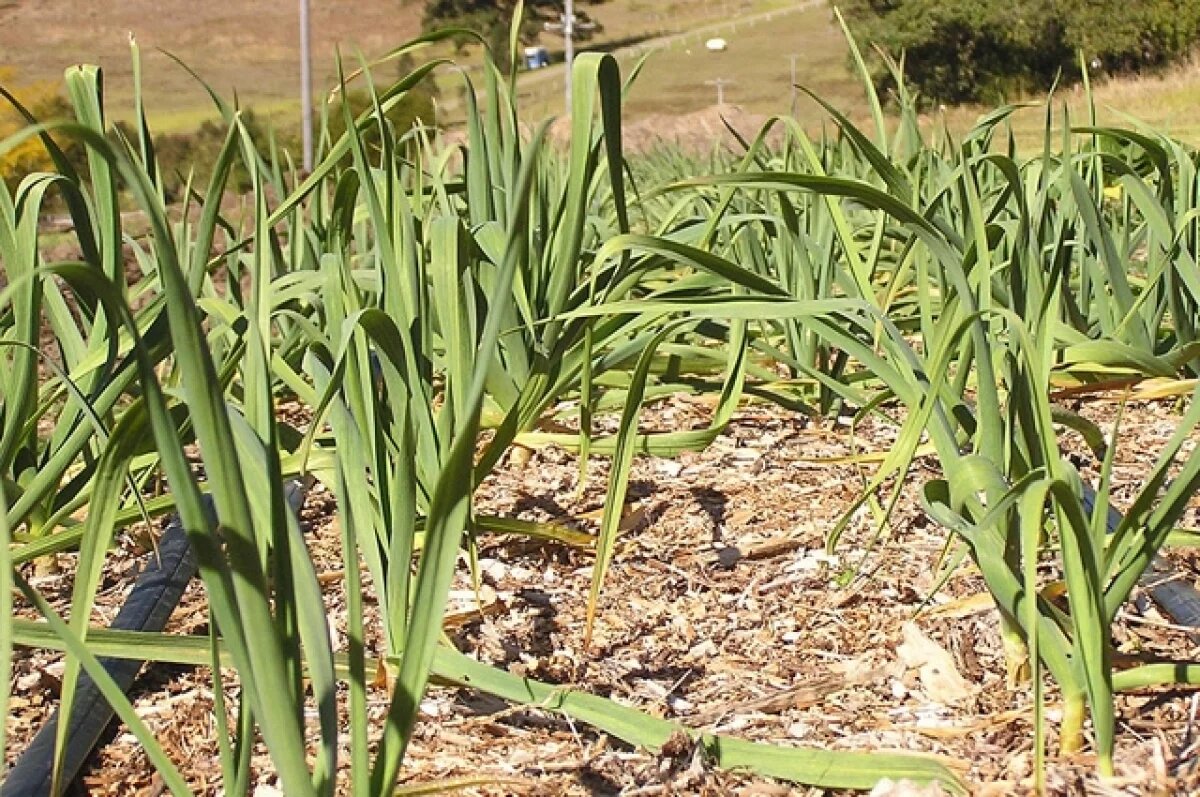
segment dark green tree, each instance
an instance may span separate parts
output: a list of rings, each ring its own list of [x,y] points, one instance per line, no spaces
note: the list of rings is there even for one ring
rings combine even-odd
[[[1186,56],[1200,36],[1200,0],[913,0],[843,0],[841,7],[857,40],[878,46],[895,57],[905,55],[905,79],[927,101],[953,102],[974,101],[996,102],[1010,95],[1047,88],[1059,76],[1072,79],[1080,75],[1080,58],[1111,73],[1134,72],[1163,66]],[[886,89],[892,79],[878,58],[873,65],[877,86]]]
[[[499,64],[506,63],[508,39],[512,17],[517,4],[515,0],[427,0],[422,24],[426,30],[450,27],[463,27],[480,33],[496,55]],[[546,22],[560,22],[563,11],[563,0],[526,0],[520,40],[527,43],[534,41]],[[596,23],[579,6],[600,4],[604,0],[577,0],[575,14],[578,21]],[[589,29],[577,29],[576,38],[581,40],[598,30],[599,26]],[[457,43],[464,47],[473,40],[463,38]]]
[[[1063,25],[1064,40],[1072,50],[1082,51],[1088,60],[1097,59],[1109,72],[1128,72],[1163,66],[1187,57],[1200,37],[1200,3],[1196,0],[1138,0],[1134,2],[1117,2],[1113,0],[1055,0]]]

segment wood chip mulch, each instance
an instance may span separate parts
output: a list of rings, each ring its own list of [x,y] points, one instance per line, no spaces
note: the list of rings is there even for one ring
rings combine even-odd
[[[584,650],[584,619],[593,557],[583,550],[513,538],[483,537],[479,551],[485,609],[478,612],[465,566],[452,594],[452,638],[463,651],[515,673],[583,689],[696,728],[781,745],[831,749],[919,751],[941,757],[981,795],[1027,794],[1033,755],[1029,688],[1008,685],[996,619],[973,567],[961,566],[940,593],[933,590],[948,534],[925,516],[915,498],[921,483],[938,476],[933,460],[922,461],[904,485],[899,505],[882,537],[867,509],[855,516],[834,553],[825,552],[825,538],[860,492],[872,466],[819,461],[862,451],[886,451],[896,429],[874,421],[860,427],[852,446],[847,429],[755,404],[743,409],[712,447],[671,460],[637,459],[624,531],[602,595],[592,647]],[[684,744],[653,755],[541,710],[514,707],[470,690],[433,687],[426,698],[404,771],[405,785],[471,777],[491,780],[465,792],[492,795],[819,794],[814,790],[715,769]],[[1199,794],[1200,688],[1144,689],[1119,699],[1118,779],[1099,782],[1087,754],[1053,758],[1057,740],[1051,733],[1048,778],[1053,794]],[[134,704],[198,794],[222,793],[210,671],[156,664],[142,673]],[[561,523],[594,532],[603,504],[607,467],[597,460],[580,490],[576,457],[552,446],[511,458],[480,490],[479,511]],[[11,765],[53,708],[63,665],[53,653],[17,649],[5,761]],[[77,786],[78,793],[101,795],[159,794],[164,788],[130,733],[115,727]],[[1168,403],[1131,406],[1122,424],[1115,501],[1123,506],[1179,417]],[[1200,646],[1147,601],[1133,601],[1114,631],[1120,653],[1200,661]],[[332,494],[318,484],[303,511],[318,572],[336,574],[343,567]],[[104,577],[95,620],[111,620],[131,584],[143,555],[132,534],[124,536]],[[712,408],[700,401],[680,399],[648,409],[648,424],[678,429],[704,427]],[[167,630],[203,634],[208,624],[201,585],[193,583]],[[35,583],[60,610],[69,604],[71,555],[62,555],[59,572],[34,576]],[[345,645],[341,578],[322,578],[336,643]],[[943,679],[931,678],[911,656],[915,647],[948,653]],[[257,796],[279,793],[268,755],[259,746]],[[1181,573],[1200,578],[1200,555],[1185,549],[1168,554]],[[1078,453],[1085,479],[1097,474],[1083,443],[1064,431],[1063,444]],[[1089,401],[1080,410],[1108,429],[1113,405]],[[372,716],[383,717],[388,695],[378,687],[370,695]],[[1200,527],[1200,505],[1192,505],[1181,525]],[[1048,699],[1052,721],[1062,712],[1052,687]],[[880,794],[935,794],[897,789]],[[224,687],[236,698],[231,672]]]

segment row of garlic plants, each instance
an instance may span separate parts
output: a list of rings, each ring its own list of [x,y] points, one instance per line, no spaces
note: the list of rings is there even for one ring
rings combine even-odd
[[[901,92],[899,125],[890,125],[872,94],[873,130],[860,130],[831,108],[832,128],[815,141],[793,120],[775,120],[738,155],[697,161],[670,150],[627,163],[620,144],[620,79],[609,57],[579,58],[569,151],[547,145],[545,128],[523,129],[510,79],[486,69],[461,147],[443,148],[429,132],[388,130],[385,112],[439,64],[428,63],[375,97],[376,106],[326,147],[312,175],[298,176],[284,153],[256,153],[234,109],[217,101],[230,133],[208,186],[194,186],[183,212],[166,206],[146,125],[132,142],[109,137],[96,69],[67,73],[79,123],[59,127],[89,145],[89,173],[75,174],[68,161],[0,196],[0,257],[4,261],[2,494],[7,561],[0,563],[0,601],[18,589],[43,618],[2,626],[0,656],[9,667],[14,643],[68,650],[63,703],[69,707],[81,668],[106,685],[96,655],[224,665],[235,669],[240,705],[216,707],[226,790],[242,794],[252,782],[251,741],[264,740],[287,794],[386,793],[398,777],[420,700],[431,677],[563,711],[635,743],[657,747],[679,728],[598,698],[515,678],[477,663],[441,641],[441,615],[461,551],[491,531],[580,539],[558,529],[475,513],[471,495],[512,444],[553,442],[614,460],[599,537],[591,608],[612,555],[632,457],[704,447],[747,394],[815,415],[906,407],[899,439],[863,496],[888,513],[916,456],[936,455],[946,476],[921,491],[928,512],[956,536],[996,597],[1013,670],[1031,669],[1040,740],[1043,666],[1063,693],[1062,748],[1077,749],[1090,711],[1100,771],[1112,771],[1115,691],[1200,677],[1187,662],[1113,671],[1111,625],[1146,564],[1165,542],[1200,480],[1200,459],[1174,462],[1199,419],[1193,403],[1119,525],[1108,514],[1115,439],[1053,401],[1055,390],[1113,388],[1156,377],[1184,396],[1198,370],[1197,172],[1194,152],[1150,131],[1047,124],[1040,152],[1019,154],[1001,108],[961,139],[925,140],[912,100]],[[211,640],[110,632],[88,626],[96,591],[117,528],[174,511],[182,516],[200,560],[215,633]],[[382,651],[368,656],[360,568],[346,566],[348,648],[332,648],[318,580],[281,484],[298,474],[318,478],[336,493],[345,562],[365,566],[384,620]],[[884,774],[956,782],[939,764],[904,757],[777,749],[696,733],[717,763],[825,786],[867,787]],[[681,389],[718,394],[709,429],[641,435],[638,408]],[[64,549],[79,549],[70,614],[62,619],[15,567]],[[70,210],[79,261],[47,262],[37,218],[52,194]],[[186,781],[120,694],[108,695],[174,792],[187,793]],[[1096,453],[1101,479],[1088,486],[1059,448],[1064,433],[1081,433]],[[389,673],[390,709],[382,730],[367,721],[368,686],[379,670]],[[242,163],[254,185],[236,215],[222,210],[227,178]],[[313,421],[298,429],[275,412],[284,396],[306,407]],[[146,216],[149,234],[130,237],[121,213],[123,200]],[[579,434],[541,432],[547,413],[571,413]],[[1048,579],[1062,577],[1070,594],[1067,609],[1040,594]],[[618,433],[592,435],[596,415],[620,411]],[[220,534],[211,532],[201,495],[212,495]],[[349,762],[340,759],[341,726],[350,728]],[[308,710],[319,718],[316,741],[304,731]],[[0,147],[46,132],[34,127]]]
[[[57,157],[52,132],[88,146],[86,174],[58,156],[57,171],[28,177],[13,194],[0,188],[2,434],[0,438],[0,602],[0,666],[11,672],[16,645],[66,651],[60,710],[69,717],[81,671],[97,683],[173,793],[188,794],[188,781],[99,664],[99,656],[211,665],[224,791],[245,794],[262,775],[251,768],[254,745],[264,743],[285,794],[389,794],[398,780],[420,701],[432,679],[567,713],[632,743],[656,749],[681,730],[692,734],[717,764],[829,787],[869,788],[882,775],[959,785],[939,762],[904,755],[779,748],[694,731],[590,695],[513,676],[481,664],[448,645],[440,626],[461,552],[490,531],[578,539],[558,529],[475,513],[473,492],[511,444],[566,401],[579,408],[580,431],[570,442],[584,454],[612,455],[608,504],[598,539],[592,607],[613,549],[631,460],[638,451],[663,455],[707,445],[734,411],[748,376],[768,377],[760,357],[771,330],[733,313],[712,324],[689,304],[777,291],[774,279],[744,271],[723,255],[728,232],[632,199],[620,142],[620,79],[611,57],[587,54],[576,61],[570,149],[565,156],[520,124],[513,83],[492,66],[485,70],[464,146],[444,148],[426,131],[389,130],[386,111],[440,64],[430,61],[374,97],[374,107],[328,141],[312,174],[300,175],[285,152],[258,153],[236,110],[213,95],[229,131],[207,185],[190,185],[183,207],[168,207],[140,101],[132,140],[109,129],[98,68],[74,67],[66,77],[77,121],[31,128],[0,143],[7,150],[35,136]],[[96,595],[119,528],[177,512],[197,555],[211,619],[209,639],[106,630],[92,625]],[[317,478],[335,492],[344,564],[346,647],[334,648],[319,578],[283,484],[294,477]],[[699,385],[720,394],[710,429],[639,435],[636,413],[644,400]],[[29,563],[74,550],[70,611],[60,613],[27,577]],[[39,220],[51,196],[68,208],[78,259],[51,261]],[[382,727],[369,721],[367,694],[381,671],[390,697]],[[245,168],[253,188],[231,213],[225,200],[232,169]],[[591,434],[593,416],[623,407],[620,431],[609,438]],[[822,319],[845,303],[812,296],[799,309]],[[368,634],[363,568],[384,622]],[[277,411],[284,399],[306,408],[306,426]],[[427,37],[389,54],[394,59],[459,31]],[[16,619],[14,592],[38,619]],[[128,208],[144,221],[147,231],[130,234]],[[381,650],[367,651],[367,636],[381,638]],[[237,700],[225,697],[231,670]]]
[[[1199,183],[1196,151],[1154,131],[1056,123],[1048,103],[1041,151],[1020,154],[1008,122],[1016,106],[993,111],[961,140],[926,141],[912,99],[901,90],[899,125],[886,125],[877,98],[875,130],[863,130],[829,107],[835,130],[816,143],[791,119],[772,120],[742,156],[710,174],[665,185],[661,197],[677,197],[706,242],[719,241],[729,281],[706,300],[656,304],[648,313],[675,309],[722,324],[732,317],[768,321],[749,346],[789,371],[790,381],[750,383],[745,388],[817,415],[848,406],[863,415],[895,403],[907,409],[898,438],[861,499],[869,502],[893,485],[877,506],[884,518],[910,484],[903,479],[918,456],[935,455],[945,476],[922,487],[924,506],[961,544],[948,570],[969,555],[998,604],[1011,674],[1032,669],[1039,780],[1044,770],[1043,667],[1061,690],[1064,711],[1059,744],[1066,753],[1079,748],[1090,709],[1099,773],[1112,775],[1115,738],[1114,692],[1162,683],[1196,682],[1200,668],[1190,662],[1160,662],[1113,671],[1111,625],[1148,564],[1166,542],[1200,484],[1200,458],[1186,456],[1200,416],[1194,396],[1200,299],[1197,247]],[[1180,397],[1188,408],[1118,523],[1109,509],[1118,428],[1108,434],[1054,397],[1128,388],[1155,379],[1154,394]],[[1080,434],[1094,454],[1099,480],[1087,484],[1062,448],[1066,434]],[[1070,605],[1052,603],[1044,588],[1057,577],[1065,580]],[[829,536],[837,547],[849,515]]]

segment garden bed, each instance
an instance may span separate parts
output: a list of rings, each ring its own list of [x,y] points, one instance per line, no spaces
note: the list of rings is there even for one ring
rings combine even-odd
[[[447,630],[459,648],[509,671],[599,694],[699,729],[779,744],[837,749],[900,750],[939,755],[982,795],[1020,793],[1033,765],[1029,686],[1007,684],[995,613],[973,568],[963,565],[940,592],[931,595],[948,534],[926,517],[915,500],[918,485],[935,476],[932,460],[912,474],[886,535],[871,547],[875,527],[865,511],[853,521],[838,551],[826,554],[823,539],[858,494],[873,465],[819,461],[890,447],[895,430],[874,421],[858,428],[857,447],[848,444],[848,426],[817,422],[764,405],[751,405],[708,450],[670,460],[642,458],[635,462],[628,517],[603,594],[592,647],[584,650],[584,622],[592,556],[586,551],[510,537],[480,539],[483,612],[471,611],[475,593],[463,569],[453,591]],[[787,794],[787,785],[711,769],[698,750],[683,742],[653,755],[547,712],[509,706],[494,698],[434,685],[427,696],[403,772],[406,784],[479,777],[495,781],[475,791],[487,794]],[[1195,754],[1200,690],[1164,687],[1124,696],[1118,702],[1117,780],[1101,784],[1087,753],[1050,762],[1047,779],[1056,794],[1194,793],[1200,786]],[[136,708],[198,793],[217,794],[221,787],[210,672],[151,664],[136,688]],[[606,467],[598,460],[580,492],[576,457],[552,446],[508,460],[480,489],[478,511],[568,523],[593,531],[603,501]],[[53,708],[61,665],[51,653],[18,649],[7,755],[10,765]],[[1153,606],[1136,600],[1119,621],[1114,638],[1122,656],[1200,660],[1200,646]],[[338,648],[345,649],[340,548],[332,495],[317,484],[304,512]],[[89,794],[152,794],[163,789],[132,736],[116,729],[82,777]],[[1169,403],[1130,406],[1123,422],[1115,477],[1121,489],[1133,489],[1178,417]],[[98,599],[97,622],[112,618],[145,555],[129,537],[110,562]],[[648,410],[645,423],[682,429],[705,426],[711,408],[687,398]],[[199,582],[195,582],[167,630],[203,634],[208,620]],[[60,610],[69,604],[70,577],[47,575],[36,583]],[[921,670],[924,639],[947,651],[953,666]],[[1179,550],[1168,554],[1186,579],[1200,576],[1200,555]],[[1114,403],[1094,400],[1079,409],[1107,429]],[[273,793],[272,768],[263,747],[258,753],[259,794]],[[1082,442],[1064,436],[1085,478],[1096,475]],[[381,719],[388,696],[378,683],[369,696],[371,713]],[[1050,688],[1047,716],[1057,717],[1056,693]],[[1195,503],[1182,525],[1200,526]],[[379,653],[377,635],[368,630],[368,652]],[[377,622],[368,584],[368,619]]]

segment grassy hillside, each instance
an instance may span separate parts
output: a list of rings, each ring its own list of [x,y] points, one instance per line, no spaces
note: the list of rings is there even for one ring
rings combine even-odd
[[[225,96],[237,92],[244,102],[268,113],[292,115],[296,106],[298,47],[297,3],[284,0],[241,0],[225,3],[135,0],[99,6],[88,0],[0,0],[0,65],[16,68],[20,81],[58,80],[65,65],[76,62],[99,63],[105,68],[111,111],[120,117],[131,95],[128,34],[135,35],[144,53],[147,97],[158,130],[187,128],[211,114],[208,99],[196,82],[159,50],[177,55]],[[333,84],[335,47],[352,60],[356,50],[374,56],[420,32],[421,3],[414,0],[311,0],[316,86]],[[790,5],[782,0],[671,0],[659,3],[642,0],[611,0],[587,10],[603,25],[602,33],[580,46],[607,49],[640,44],[651,38],[684,32]],[[560,95],[562,74],[560,66],[527,78],[548,97]],[[561,51],[561,38],[547,33],[542,42],[554,53]],[[478,53],[457,54],[467,65],[478,61]],[[440,83],[450,91],[455,81],[448,77]],[[448,90],[446,104],[453,108],[455,99]],[[547,110],[560,110],[548,101]]]
[[[17,69],[21,80],[57,80],[65,66],[76,61],[98,63],[105,68],[112,109],[119,114],[131,93],[128,35],[135,35],[144,53],[147,100],[164,127],[187,127],[211,111],[201,86],[158,50],[167,50],[189,64],[225,96],[236,91],[245,101],[268,109],[291,105],[298,85],[298,24],[296,3],[276,0],[238,0],[234,2],[205,3],[192,0],[124,0],[118,3],[96,3],[89,0],[10,0],[0,6],[0,61]],[[335,44],[352,53],[355,46],[375,54],[419,32],[420,5],[400,0],[347,1],[323,0],[312,3],[313,42],[318,76],[331,77]]]
[[[117,118],[129,112],[131,90],[127,38],[134,33],[144,52],[147,97],[154,127],[161,132],[188,129],[212,115],[211,103],[197,83],[159,50],[169,51],[190,65],[226,97],[236,92],[243,102],[289,126],[297,117],[298,21],[294,0],[241,0],[225,3],[135,0],[100,5],[88,0],[0,0],[0,66],[16,67],[20,81],[57,80],[69,62],[96,62],[105,67],[110,111]],[[603,26],[603,32],[580,48],[615,51],[626,73],[647,54],[650,61],[628,97],[626,117],[659,127],[685,128],[690,114],[713,110],[717,92],[711,81],[725,79],[725,101],[752,117],[789,112],[792,102],[790,57],[796,55],[796,80],[860,120],[866,118],[861,83],[846,70],[846,45],[825,0],[666,0],[610,0],[587,9]],[[311,0],[317,88],[333,84],[336,46],[352,61],[356,50],[374,56],[420,32],[421,3],[416,0]],[[1190,65],[1160,76],[1110,82],[1098,75],[1096,94],[1102,121],[1121,121],[1126,113],[1188,140],[1200,139],[1200,111],[1195,104],[1196,70]],[[563,69],[558,65],[521,76],[520,91],[529,118],[562,112]],[[443,122],[461,116],[460,78],[447,71],[439,76]],[[1043,111],[1030,109],[1014,117],[1019,139],[1030,144],[1040,135]],[[952,108],[945,115],[952,130],[966,130],[984,109]],[[1071,106],[1073,120],[1085,119],[1081,92],[1069,90],[1058,95]],[[815,123],[821,116],[817,106],[800,93],[796,108],[802,119]],[[718,35],[730,43],[723,53],[706,52],[703,41]],[[561,54],[561,38],[545,33],[542,41],[556,57]],[[466,67],[480,61],[478,52],[453,54]]]
[[[724,87],[725,102],[755,114],[787,113],[791,103],[791,54],[797,55],[797,81],[838,104],[861,105],[862,86],[846,69],[847,46],[824,0],[795,3],[747,2],[727,4],[732,13],[689,26],[682,32],[616,49],[624,70],[628,71],[644,56],[649,62],[629,94],[626,111],[631,118],[687,114],[716,104],[716,79],[729,81]],[[539,111],[556,114],[562,110],[562,72],[546,70],[545,74],[529,75],[522,83],[524,98]],[[716,37],[726,39],[729,48],[722,52],[707,52],[704,41]],[[801,110],[811,107],[803,100],[797,106]]]

